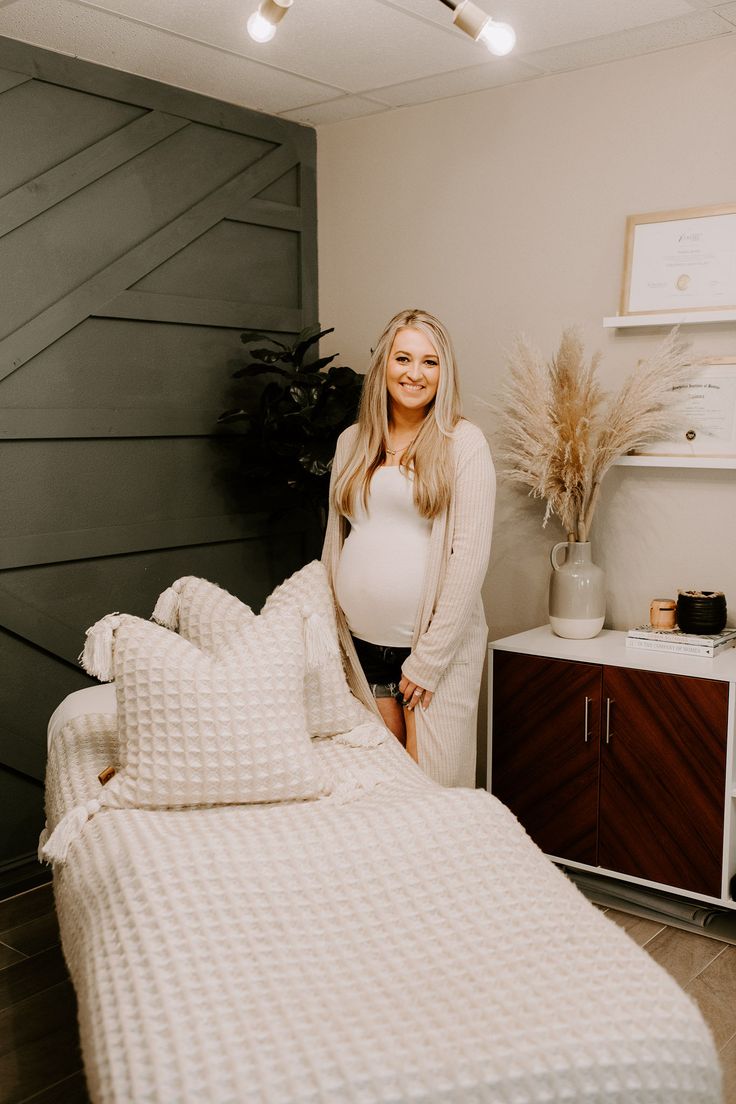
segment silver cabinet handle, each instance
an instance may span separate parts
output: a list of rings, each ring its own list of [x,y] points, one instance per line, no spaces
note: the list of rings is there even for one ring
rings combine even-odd
[[[611,729],[611,707],[615,704],[615,700],[607,697],[606,702],[606,744],[609,744],[613,733]]]
[[[589,710],[591,699],[587,696],[585,697],[584,718],[584,739],[587,744],[589,738]]]

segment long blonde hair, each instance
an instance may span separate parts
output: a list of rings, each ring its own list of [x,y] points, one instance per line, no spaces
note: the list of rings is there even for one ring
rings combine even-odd
[[[433,344],[439,359],[439,376],[437,393],[414,440],[402,456],[402,467],[412,470],[414,502],[420,515],[431,518],[447,510],[451,498],[453,477],[450,438],[461,416],[457,365],[450,335],[438,319],[425,311],[412,309],[400,312],[390,320],[377,342],[364,383],[358,415],[358,431],[353,452],[342,470],[336,474],[332,495],[332,505],[341,515],[350,516],[354,509],[356,494],[360,494],[364,509],[367,509],[369,486],[374,472],[385,463],[389,429],[389,402],[386,379],[389,356],[397,333],[402,329],[413,328],[423,333]]]

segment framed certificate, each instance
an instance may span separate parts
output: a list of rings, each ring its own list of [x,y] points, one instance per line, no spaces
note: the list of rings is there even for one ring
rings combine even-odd
[[[670,440],[653,443],[640,450],[637,454],[653,456],[736,457],[736,357],[708,358],[693,373],[692,378],[677,388],[681,395],[678,418],[681,427],[676,437]]]
[[[631,215],[627,220],[625,257],[620,314],[627,315],[721,310],[730,311],[736,310],[736,204]]]

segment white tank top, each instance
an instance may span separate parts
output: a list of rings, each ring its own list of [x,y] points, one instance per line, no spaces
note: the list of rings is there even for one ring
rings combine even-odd
[[[355,505],[355,516],[349,518],[351,529],[342,549],[336,580],[337,599],[345,615],[352,635],[371,643],[397,647],[410,647],[418,614],[430,544],[431,520],[421,516],[414,505],[412,478],[400,466],[383,466],[374,473],[370,486],[367,513],[359,500]]]

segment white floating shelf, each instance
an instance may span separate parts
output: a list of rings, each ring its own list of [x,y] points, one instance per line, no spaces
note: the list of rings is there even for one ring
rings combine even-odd
[[[698,456],[640,455],[627,455],[614,460],[614,466],[626,466],[688,468],[715,469],[736,469],[736,457]]]
[[[702,311],[644,314],[604,317],[603,322],[604,328],[622,328],[652,326],[665,326],[684,325],[736,321],[736,310],[720,310],[708,311]]]

